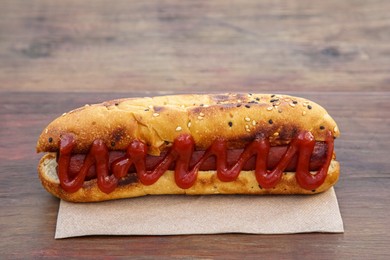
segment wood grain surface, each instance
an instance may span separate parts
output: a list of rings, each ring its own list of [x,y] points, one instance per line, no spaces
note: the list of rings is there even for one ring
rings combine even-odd
[[[0,259],[81,258],[113,258],[127,256],[143,259],[243,259],[273,258],[280,259],[389,259],[390,255],[390,156],[390,15],[390,2],[385,0],[310,1],[306,0],[278,1],[265,0],[219,1],[54,1],[41,0],[24,1],[0,1]],[[297,95],[316,101],[325,107],[338,123],[342,134],[335,144],[337,157],[341,164],[341,179],[335,187],[346,232],[341,234],[248,235],[238,234],[172,236],[99,236],[53,240],[59,201],[51,196],[41,187],[36,169],[40,155],[35,153],[35,143],[41,131],[50,121],[64,112],[85,104],[121,97],[196,92],[229,92],[227,91],[281,93]]]
[[[260,254],[265,257],[286,257],[290,256],[327,259],[350,257],[361,258],[372,257],[377,258],[389,256],[390,230],[390,220],[388,216],[390,209],[389,173],[390,163],[388,152],[390,148],[390,135],[388,130],[390,125],[390,92],[366,93],[332,92],[324,93],[302,92],[293,93],[313,100],[325,106],[338,123],[342,133],[342,137],[336,140],[336,153],[342,167],[340,180],[335,189],[337,194],[345,227],[345,234],[254,235],[232,234],[214,235],[97,237],[75,238],[58,241],[53,240],[58,206],[58,200],[49,195],[41,186],[37,176],[36,168],[40,155],[34,153],[35,143],[40,132],[48,122],[63,112],[85,104],[135,94],[129,93],[112,94],[104,93],[22,93],[8,92],[2,94],[0,114],[2,125],[0,129],[1,143],[0,151],[1,223],[1,255],[18,258],[50,256],[86,257],[107,255],[116,256],[121,255],[187,258],[192,257],[209,258],[229,256],[233,258],[239,258],[244,255],[250,258],[256,258]]]
[[[143,93],[147,89],[182,91],[204,91],[224,89],[251,91],[255,88],[262,90],[276,89],[280,91],[313,89],[321,91],[358,90],[380,90],[388,87],[390,80],[389,72],[390,58],[390,19],[388,14],[390,2],[385,0],[360,1],[356,0],[342,1],[337,0],[319,1],[302,0],[284,1],[265,0],[217,1],[114,1],[67,1],[61,4],[46,0],[16,1],[1,1],[0,16],[0,76],[1,88],[9,90],[60,91],[66,89],[70,91],[90,90]]]

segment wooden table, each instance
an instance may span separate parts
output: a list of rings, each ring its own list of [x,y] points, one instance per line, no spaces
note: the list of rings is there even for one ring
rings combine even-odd
[[[390,44],[390,23],[388,12],[390,5],[388,1],[287,1],[286,3],[248,0],[231,3],[227,1],[200,1],[185,3],[181,1],[113,2],[69,1],[63,2],[37,1],[4,1],[0,10],[0,259],[19,258],[64,257],[93,258],[123,256],[133,256],[139,258],[263,258],[385,259],[390,257],[390,169]],[[223,92],[227,91],[280,92],[306,97],[323,105],[339,124],[342,134],[336,141],[337,158],[341,163],[341,178],[335,188],[345,226],[345,234],[252,235],[236,234],[174,236],[127,236],[111,237],[99,236],[53,240],[59,201],[44,191],[37,177],[36,166],[41,155],[35,154],[35,143],[40,132],[52,119],[73,108],[89,103],[125,96],[138,96],[193,92]]]

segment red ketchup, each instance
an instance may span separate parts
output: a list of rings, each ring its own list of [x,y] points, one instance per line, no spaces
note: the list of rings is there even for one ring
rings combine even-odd
[[[266,137],[258,137],[246,147],[234,164],[228,166],[227,153],[227,141],[223,139],[216,139],[193,166],[190,165],[195,146],[192,136],[186,134],[178,136],[175,140],[169,152],[151,170],[147,170],[146,164],[147,150],[146,144],[138,140],[134,140],[128,147],[125,155],[115,160],[109,166],[109,152],[105,144],[99,139],[94,141],[89,152],[85,158],[83,165],[74,178],[69,177],[69,167],[72,151],[75,145],[75,141],[71,135],[63,135],[60,142],[59,162],[58,160],[60,185],[67,192],[73,193],[81,188],[91,166],[96,166],[97,183],[100,190],[108,194],[116,188],[120,179],[126,176],[131,166],[135,167],[139,181],[145,185],[150,185],[156,182],[174,162],[175,183],[182,189],[187,189],[193,186],[197,178],[198,171],[202,164],[210,157],[215,157],[217,176],[221,181],[228,182],[236,180],[240,172],[249,159],[256,156],[255,173],[257,181],[262,188],[269,189],[275,187],[281,179],[283,173],[296,154],[299,156],[295,175],[298,183],[303,189],[313,190],[319,187],[324,181],[332,158],[334,146],[333,137],[329,130],[326,135],[327,153],[325,162],[316,173],[312,174],[309,170],[310,159],[316,142],[311,132],[303,131],[296,138],[292,140],[284,154],[273,170],[267,170],[267,163],[271,145]]]

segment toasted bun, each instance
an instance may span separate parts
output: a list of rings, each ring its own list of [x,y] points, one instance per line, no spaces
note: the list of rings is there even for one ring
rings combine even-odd
[[[37,145],[37,152],[55,152],[59,150],[59,142],[61,134],[72,134],[77,144],[74,150],[75,153],[86,153],[93,141],[97,138],[103,140],[110,150],[125,150],[134,139],[142,141],[149,146],[148,152],[153,155],[158,155],[171,144],[178,135],[186,133],[193,136],[197,148],[202,150],[208,148],[217,136],[223,138],[229,142],[229,148],[242,148],[256,136],[260,134],[269,138],[271,145],[288,144],[297,133],[303,130],[310,131],[317,141],[324,141],[326,130],[330,130],[335,137],[339,136],[339,131],[335,122],[321,106],[306,99],[284,95],[256,94],[217,94],[215,95],[186,95],[164,96],[149,98],[134,98],[115,100],[93,105],[88,105],[65,114],[56,119],[45,128],[39,138]]]
[[[200,195],[213,194],[292,194],[313,194],[322,192],[327,190],[335,184],[339,177],[339,163],[333,159],[329,168],[327,177],[322,185],[315,190],[306,190],[300,187],[296,181],[294,172],[285,172],[280,182],[272,189],[262,189],[257,182],[255,176],[254,171],[242,171],[236,180],[231,182],[223,182],[218,179],[216,175],[216,171],[200,171],[195,184],[190,189],[181,189],[175,183],[173,171],[167,171],[157,182],[152,185],[146,186],[140,183],[137,179],[135,173],[129,174],[129,180],[124,180],[124,184],[117,187],[112,193],[106,194],[99,189],[95,180],[86,181],[81,189],[74,193],[66,193],[60,186],[56,169],[57,165],[54,153],[47,153],[41,160],[38,167],[39,176],[43,185],[47,191],[55,196],[64,200],[76,202],[93,202],[150,195],[175,194]]]

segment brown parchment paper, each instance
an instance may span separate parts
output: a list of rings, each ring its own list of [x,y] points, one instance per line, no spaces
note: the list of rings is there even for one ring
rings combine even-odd
[[[72,203],[61,201],[58,216],[55,238],[62,238],[93,235],[169,235],[192,234],[239,233],[264,234],[280,234],[314,232],[344,232],[343,224],[335,192],[333,188],[320,194],[305,196],[298,195],[284,196],[217,195],[207,196],[192,196],[174,195],[150,196],[128,199],[95,203]]]

